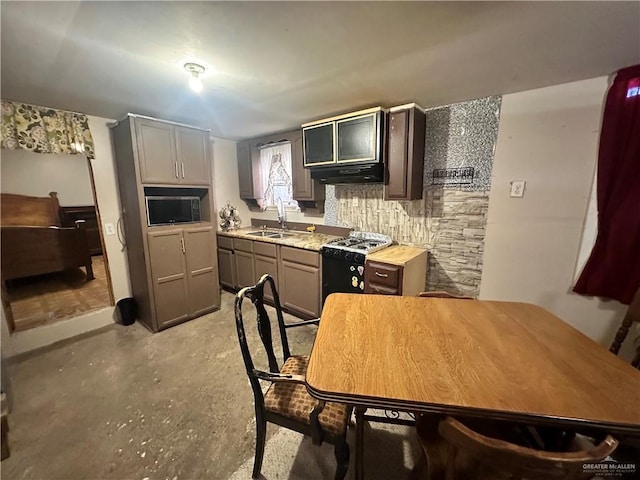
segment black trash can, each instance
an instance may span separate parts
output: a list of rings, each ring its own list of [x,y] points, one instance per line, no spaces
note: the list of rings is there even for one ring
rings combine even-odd
[[[137,304],[134,298],[129,297],[119,300],[117,303],[117,323],[124,325],[130,325],[134,323],[137,317]]]

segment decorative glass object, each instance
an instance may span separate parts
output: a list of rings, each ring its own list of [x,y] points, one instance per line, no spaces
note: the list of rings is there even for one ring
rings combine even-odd
[[[222,230],[225,231],[231,230],[239,227],[241,223],[241,220],[238,214],[237,209],[228,202],[227,202],[223,208],[219,212],[220,221],[219,225]]]

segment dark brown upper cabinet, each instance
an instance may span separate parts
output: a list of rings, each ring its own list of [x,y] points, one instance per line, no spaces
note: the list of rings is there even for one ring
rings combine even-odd
[[[249,145],[249,141],[241,141],[237,143],[237,161],[238,167],[239,189],[240,199],[250,199],[254,198],[253,173]]]
[[[137,149],[141,180],[142,184],[181,185],[211,185],[209,132],[201,129],[178,126],[174,124],[144,117],[135,117],[134,124],[136,133]]]
[[[287,134],[287,139],[291,141],[292,157],[292,169],[293,197],[298,203],[303,210],[312,210],[320,213],[324,212],[325,187],[315,180],[311,179],[311,170],[304,168],[303,149],[303,139],[302,130],[297,130]]]
[[[415,200],[423,198],[423,182],[426,116],[423,109],[415,104],[409,104],[390,109],[389,117],[387,165],[384,192],[384,200]]]
[[[238,174],[240,198],[244,200],[250,208],[258,208],[258,200],[262,198],[263,193],[261,184],[260,157],[259,151],[257,147],[258,143],[255,139],[242,141],[237,143],[237,152]]]
[[[302,210],[322,213],[324,209],[325,189],[316,181],[312,180],[310,170],[304,168],[303,161],[303,146],[302,129],[278,134],[274,134],[238,142],[237,149],[238,172],[240,192],[240,196],[250,207],[257,206],[257,200],[263,197],[262,180],[260,165],[260,147],[271,144],[275,144],[288,141],[291,143],[292,165],[292,175],[293,197],[298,203]]]

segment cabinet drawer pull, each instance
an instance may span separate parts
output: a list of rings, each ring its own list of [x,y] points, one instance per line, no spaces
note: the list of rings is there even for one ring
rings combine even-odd
[[[181,238],[180,241],[181,241],[181,245],[182,253],[185,254],[186,252],[184,238]]]
[[[178,169],[178,163],[176,162],[174,162],[175,177],[178,178],[179,178]]]
[[[185,171],[184,162],[181,162],[181,169],[182,177],[184,180],[185,176]]]
[[[388,278],[388,274],[382,274],[376,271],[377,272],[374,272],[376,276],[383,278]]]

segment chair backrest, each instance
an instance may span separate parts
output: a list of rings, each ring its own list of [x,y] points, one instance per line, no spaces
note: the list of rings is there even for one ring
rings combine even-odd
[[[255,286],[242,288],[237,294],[235,301],[235,316],[238,338],[246,370],[256,398],[263,402],[263,396],[260,384],[254,370],[255,368],[254,357],[257,352],[252,352],[248,344],[243,317],[242,305],[245,298],[249,299],[255,308],[257,315],[257,331],[267,357],[269,371],[273,373],[280,373],[280,367],[274,351],[272,329],[272,324],[264,304],[264,288],[266,284],[270,285],[273,297],[282,349],[283,361],[290,357],[290,351],[285,329],[284,319],[275,282],[270,275],[264,274]]]
[[[634,296],[631,302],[620,326],[610,347],[610,351],[617,355],[626,337],[633,322],[637,322],[640,323],[640,286]],[[638,368],[640,365],[640,346],[638,346],[635,357],[632,363],[634,367]]]
[[[471,296],[467,296],[455,295],[445,291],[430,291],[426,292],[421,292],[417,295],[418,297],[435,298],[441,298],[462,299],[468,299],[472,300],[476,298]]]
[[[478,462],[502,473],[508,474],[511,478],[544,479],[559,478],[563,479],[584,478],[584,463],[596,463],[604,459],[616,449],[619,442],[609,435],[598,445],[591,449],[574,452],[554,452],[537,450],[521,446],[502,440],[485,436],[467,427],[457,420],[449,417],[439,423],[439,432],[449,445],[449,456],[447,468],[447,480],[453,480],[453,461],[457,452],[463,452]]]

